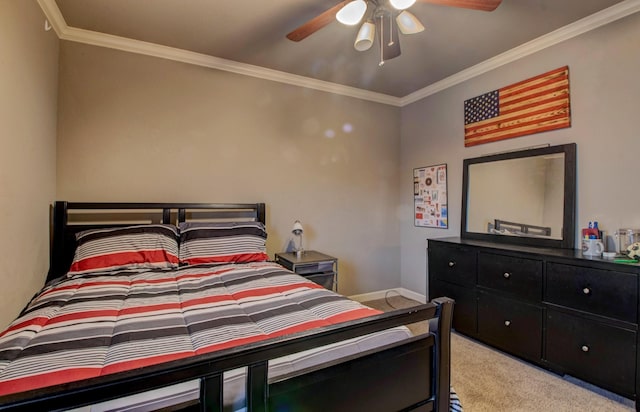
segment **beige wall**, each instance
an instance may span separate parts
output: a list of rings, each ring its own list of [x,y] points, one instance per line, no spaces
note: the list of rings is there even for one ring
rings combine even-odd
[[[339,291],[344,294],[363,293],[399,286],[399,228],[396,213],[399,196],[399,109],[393,107],[171,61],[70,42],[62,42],[60,57],[60,87],[57,198],[71,201],[142,201],[267,202],[268,250],[270,256],[284,248],[295,219],[301,219],[305,229],[305,247],[334,255],[339,259]]]
[[[35,1],[22,1],[0,0],[0,91],[0,139],[2,146],[0,153],[0,219],[3,223],[3,235],[0,242],[0,327],[13,319],[37,290],[42,287],[48,267],[49,241],[49,206],[55,197],[55,157],[58,41],[55,32],[44,32],[44,15]]]
[[[459,236],[463,159],[547,143],[555,145],[572,142],[577,143],[577,199],[576,232],[590,220],[598,220],[602,228],[612,233],[618,227],[640,227],[640,193],[632,182],[640,147],[640,141],[637,124],[640,95],[638,44],[640,37],[640,12],[544,50],[429,97],[402,109],[402,143],[400,176],[404,176],[401,188],[401,201],[405,210],[412,207],[412,185],[410,177],[412,168],[431,164],[448,163],[450,227],[446,230],[415,228],[409,218],[401,224],[401,260],[402,286],[420,293],[426,293],[426,238]],[[565,65],[570,67],[572,123],[570,128],[466,148],[463,143],[462,101],[481,94]]]

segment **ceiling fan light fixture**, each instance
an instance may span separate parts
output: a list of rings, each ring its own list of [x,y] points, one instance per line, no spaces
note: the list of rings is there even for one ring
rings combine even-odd
[[[390,3],[395,9],[400,10],[404,10],[412,6],[416,1],[417,0],[390,0]]]
[[[347,25],[355,25],[359,23],[362,19],[367,9],[367,3],[363,0],[354,0],[349,3],[339,10],[336,15],[336,19],[341,23]]]
[[[366,21],[360,28],[357,35],[356,39],[354,43],[354,48],[358,51],[365,51],[372,47],[374,40],[376,28],[374,23],[370,21]]]
[[[396,22],[400,31],[404,34],[415,34],[424,31],[424,27],[418,19],[411,13],[405,10],[396,17]]]

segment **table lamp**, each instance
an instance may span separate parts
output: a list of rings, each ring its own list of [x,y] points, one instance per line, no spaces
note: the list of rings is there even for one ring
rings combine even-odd
[[[303,231],[304,231],[300,221],[296,220],[294,223],[292,230],[292,234],[297,237],[299,238],[298,241],[297,246],[295,240],[294,243],[294,250],[298,258],[302,257],[303,251],[303,240],[302,242],[303,236]]]

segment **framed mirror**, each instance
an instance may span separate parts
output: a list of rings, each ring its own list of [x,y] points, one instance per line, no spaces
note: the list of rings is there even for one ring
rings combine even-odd
[[[463,186],[461,238],[482,240],[532,246],[573,249],[575,245],[575,229],[576,143],[531,149],[490,155],[463,160]]]

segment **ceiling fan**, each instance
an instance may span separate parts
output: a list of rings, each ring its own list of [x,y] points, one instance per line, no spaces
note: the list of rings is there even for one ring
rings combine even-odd
[[[367,50],[373,46],[376,33],[378,33],[380,56],[379,66],[383,65],[385,61],[400,55],[400,45],[398,39],[398,30],[404,34],[414,34],[423,31],[424,27],[418,19],[411,13],[407,9],[413,5],[416,0],[344,0],[295,29],[286,36],[290,40],[299,42],[329,24],[335,19],[345,25],[358,25],[363,19],[364,21],[359,30],[354,43],[354,48],[359,51]],[[421,3],[429,3],[485,11],[493,11],[499,6],[502,0],[417,0]]]

